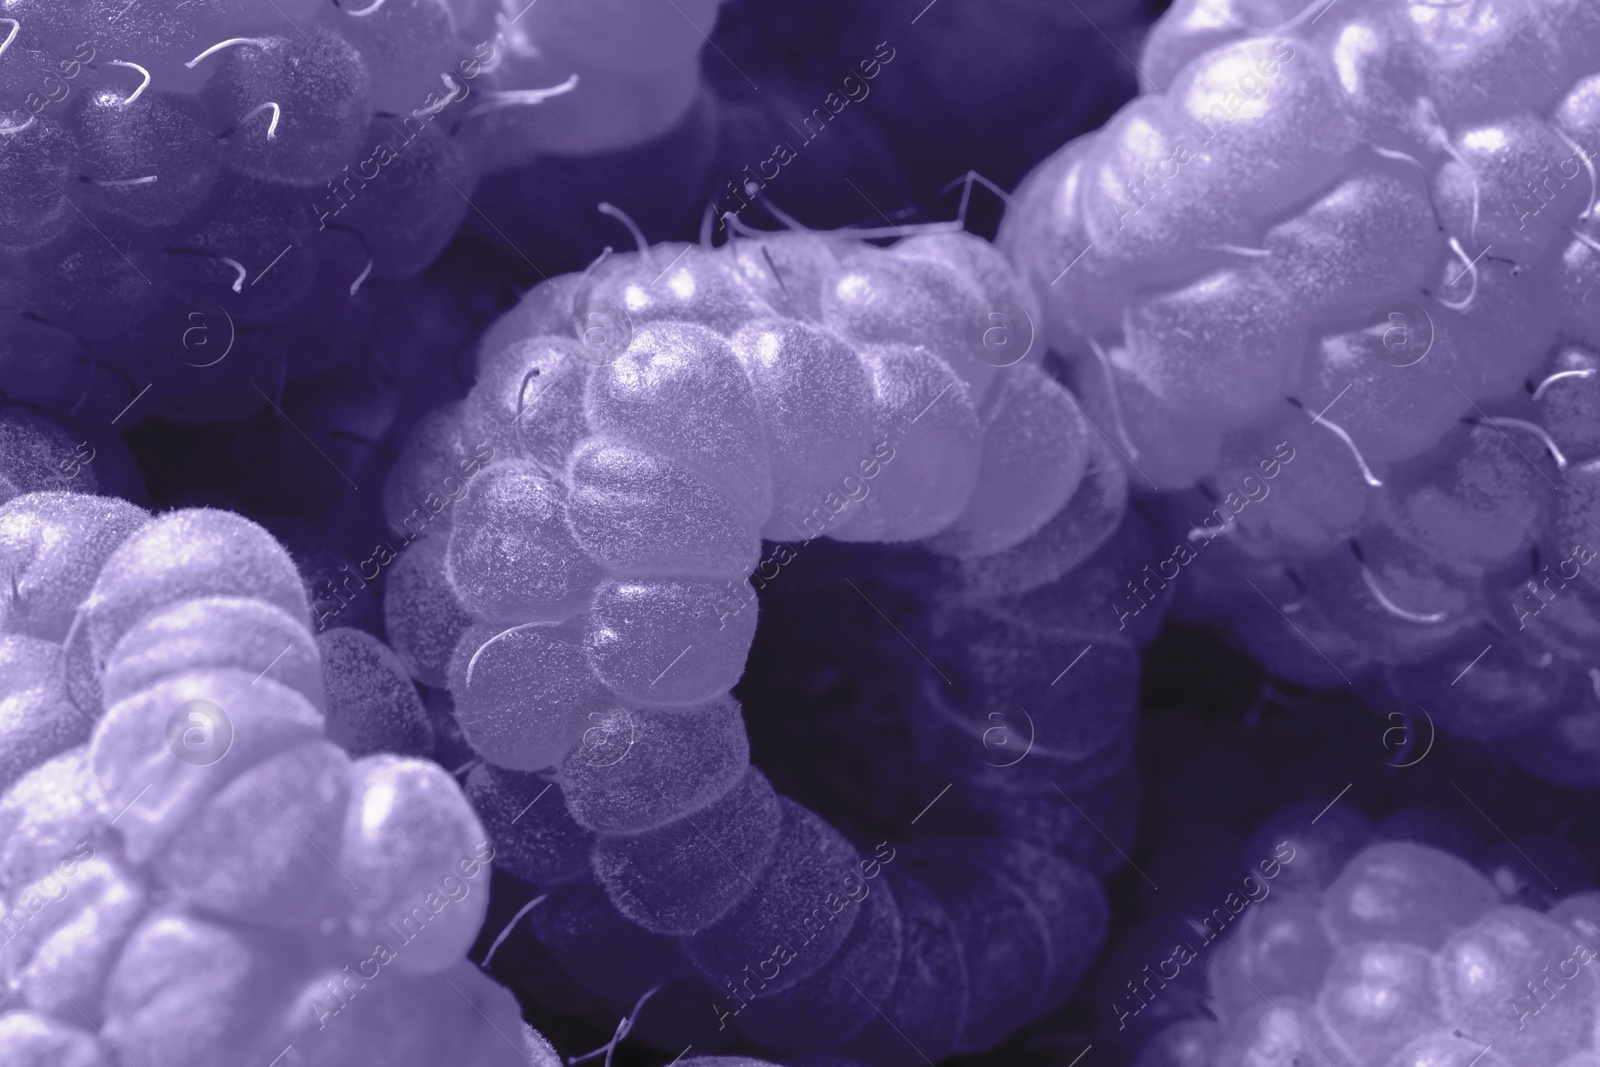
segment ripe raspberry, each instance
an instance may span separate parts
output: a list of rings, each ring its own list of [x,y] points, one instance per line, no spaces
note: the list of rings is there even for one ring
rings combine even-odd
[[[1153,28],[1140,64],[1146,92],[1103,128],[1064,147],[1023,184],[999,240],[1043,301],[1048,340],[1077,362],[1125,455],[1154,486],[1198,489],[1216,501],[1168,507],[1177,536],[1219,538],[1188,517],[1214,507],[1226,544],[1213,577],[1188,583],[1179,595],[1227,627],[1273,671],[1321,686],[1388,677],[1392,705],[1434,698],[1458,679],[1439,717],[1443,730],[1507,739],[1540,775],[1591,782],[1587,644],[1597,617],[1585,564],[1595,532],[1587,494],[1589,363],[1599,336],[1585,296],[1595,268],[1593,159],[1600,150],[1597,14],[1568,0],[1469,7],[1341,5],[1323,9],[1267,1],[1228,6],[1184,0]],[[1277,486],[1237,474],[1281,442],[1298,457]]]
[[[223,512],[191,508],[155,518],[120,500],[55,492],[23,493],[0,505],[0,554],[11,557],[13,598],[0,620],[5,705],[15,710],[0,771],[0,888],[8,905],[0,967],[11,996],[0,1024],[6,1055],[28,1063],[104,1064],[96,1036],[146,1061],[199,1067],[223,1059],[271,1059],[292,1045],[300,1063],[344,1064],[389,1040],[397,1062],[433,1062],[445,1055],[484,1067],[521,1056],[478,1035],[486,1018],[500,1034],[520,1023],[513,1001],[462,960],[484,916],[491,844],[453,781],[433,763],[390,755],[351,756],[322,738],[325,706],[334,717],[334,736],[363,734],[342,679],[327,694],[299,577],[281,546],[258,526]],[[470,1011],[435,1011],[448,981]],[[40,584],[79,607],[62,613],[39,600]]]
[[[448,669],[458,723],[494,773],[554,772],[572,818],[594,832],[592,869],[614,915],[593,936],[631,939],[652,960],[660,938],[682,938],[683,969],[709,984],[716,1022],[778,1052],[888,1046],[898,1026],[930,1055],[987,1047],[1070,993],[1105,925],[1094,875],[1118,862],[1083,819],[1109,823],[1120,840],[1131,830],[1126,763],[1135,646],[1078,617],[1053,618],[1026,669],[1055,675],[1089,643],[1112,648],[1036,708],[1050,737],[1028,768],[1006,777],[971,764],[991,723],[933,697],[924,736],[929,765],[959,767],[973,793],[954,832],[1020,839],[1004,854],[1012,874],[938,881],[930,869],[881,877],[896,855],[887,841],[869,858],[816,812],[779,795],[750,760],[739,704],[726,696],[743,671],[756,623],[753,582],[768,583],[813,541],[922,543],[967,576],[959,593],[974,604],[1009,595],[1003,610],[1042,625],[1049,601],[1091,599],[1124,559],[1100,548],[1121,521],[1126,485],[1100,451],[1075,397],[1032,359],[1034,304],[992,246],[964,234],[923,234],[883,250],[809,231],[736,240],[726,249],[668,244],[605,257],[582,275],[543,283],[484,335],[477,383],[463,404],[429,417],[389,479],[394,501],[483,457],[457,508],[424,540],[447,539],[442,554],[429,549],[386,609],[413,635],[470,616]],[[614,1001],[639,978],[621,961],[582,960],[567,924],[552,917],[540,937],[583,987]],[[1039,966],[1018,978],[987,936],[951,941],[949,927],[999,908],[1050,943],[1029,948]],[[1061,817],[1054,779],[1071,781],[1095,816]],[[891,1006],[884,1034],[848,983],[880,992]],[[971,685],[996,685],[1011,665],[973,663]],[[1086,695],[1108,685],[1131,696],[1109,708]],[[483,802],[497,814],[510,805],[484,783]],[[961,1021],[928,1006],[969,1001]],[[564,865],[537,878],[541,888],[568,880]],[[748,960],[749,945],[790,939]],[[1072,861],[1048,856],[1021,842],[1062,850]],[[788,542],[764,559],[762,537]],[[785,919],[808,913],[804,937]],[[1016,595],[1043,586],[1037,602]]]

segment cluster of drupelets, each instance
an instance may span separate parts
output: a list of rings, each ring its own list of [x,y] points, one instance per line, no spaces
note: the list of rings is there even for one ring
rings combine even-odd
[[[619,1004],[692,972],[718,1025],[783,1051],[839,1049],[877,1064],[983,1048],[1067,996],[1104,934],[1101,890],[1073,857],[1085,824],[1049,824],[1061,780],[1094,789],[1126,763],[1136,650],[1174,593],[1190,613],[1225,625],[1277,673],[1307,683],[1372,682],[1404,710],[1505,748],[1541,776],[1594,785],[1600,669],[1584,658],[1600,628],[1596,326],[1589,296],[1600,261],[1593,212],[1600,112],[1600,12],[1582,0],[1503,5],[1180,3],[1151,36],[1139,64],[1149,93],[1039,167],[1008,214],[1001,249],[955,234],[920,234],[886,250],[806,232],[617,254],[536,288],[484,338],[473,392],[422,423],[384,496],[402,549],[389,551],[388,632],[416,681],[450,689],[461,733],[484,759],[467,786],[509,868],[548,891],[527,913],[541,940],[583,985]],[[26,191],[0,219],[8,259],[35,278],[31,323],[92,339],[128,330],[160,304],[116,271],[157,249],[160,284],[188,300],[225,283],[249,322],[290,318],[377,273],[415,271],[459,223],[477,151],[519,151],[505,115],[528,104],[572,108],[539,149],[583,151],[590,123],[565,77],[614,78],[618,95],[671,111],[684,66],[648,38],[625,63],[558,4],[544,23],[386,0],[318,13],[291,36],[214,3],[195,24],[218,31],[190,55],[137,4],[118,32],[151,45],[148,61],[103,64],[75,101],[5,81],[24,107],[7,125],[6,175]],[[171,939],[216,940],[199,983],[300,990],[318,1024],[382,998],[313,991],[280,946],[258,949],[236,909],[360,932],[403,902],[346,892],[282,838],[261,856],[203,841],[283,775],[316,780],[293,804],[362,814],[321,820],[343,874],[377,862],[360,790],[429,780],[459,835],[485,836],[446,778],[418,762],[344,757],[319,734],[318,695],[261,677],[282,741],[238,750],[204,773],[176,759],[145,691],[260,708],[239,658],[283,637],[317,679],[298,576],[265,535],[216,512],[157,519],[76,497],[28,496],[7,509],[80,531],[95,563],[61,564],[62,603],[12,597],[60,629],[24,650],[47,708],[18,773],[79,774],[67,828],[20,835],[69,847],[5,885],[46,922],[52,886],[93,869],[120,911],[32,967],[103,1005],[105,1033],[180,1062],[207,1033],[160,1022],[192,1006],[181,980],[145,998],[154,965],[113,966],[143,945],[165,961]],[[1390,842],[1318,881],[1269,848],[1290,879],[1248,917],[1212,972],[1223,1021],[1183,1024],[1147,1054],[1148,1063],[1349,1062],[1558,1064],[1593,1044],[1593,898],[1577,895],[1541,914],[1500,904],[1492,884],[1437,849]],[[937,760],[966,742],[980,752],[1031,668],[1081,638],[1101,692],[1061,703],[1016,765],[964,766],[963,786],[1021,828],[986,840],[879,844],[871,858],[752,769],[739,705],[732,698],[757,621],[744,583],[781,581],[787,560],[819,537],[926,545],[958,576],[932,607],[939,646],[961,669],[919,702]],[[227,197],[344,245],[293,277],[272,273],[275,237],[228,222]],[[10,45],[74,86],[90,60],[60,57],[80,29],[65,14],[21,9]],[[483,913],[466,897],[439,910],[443,947],[396,951],[390,986],[458,959]],[[1199,488],[1169,501],[1179,544],[1169,552],[1124,507],[1123,463],[1152,488]],[[420,802],[388,857],[426,898],[440,808]],[[43,1048],[89,1047],[27,979],[15,983]],[[75,189],[111,238],[91,249],[63,224]],[[1048,344],[1069,355],[1084,407],[1026,353]],[[156,140],[191,153],[183,184],[143,172]],[[96,469],[76,445],[41,451],[56,483]],[[448,172],[460,174],[461,202],[404,199]],[[193,536],[196,558],[179,564],[137,546]],[[159,764],[165,804],[136,799],[138,773]],[[1222,904],[1235,917],[1256,901],[1249,881]],[[564,801],[524,820],[550,780]],[[299,128],[314,146],[276,151]],[[1256,472],[1289,454],[1269,487]],[[310,776],[312,754],[343,772]]]
[[[989,244],[960,232],[928,232],[885,250],[842,237],[796,232],[736,239],[722,247],[663,244],[537,286],[483,338],[474,390],[419,425],[384,493],[389,525],[412,540],[395,561],[385,607],[391,640],[421,683],[449,686],[461,732],[485,762],[467,783],[488,824],[526,854],[509,868],[554,893],[533,907],[531,922],[578,980],[616,1003],[695,974],[705,1020],[781,1051],[842,1049],[876,1064],[985,1048],[1067,996],[1103,936],[1104,902],[1091,872],[1115,865],[1083,841],[1093,834],[1051,783],[1065,782],[1085,797],[1125,787],[1137,668],[1135,634],[1116,634],[1077,608],[1112,588],[1117,567],[1081,566],[1111,540],[1153,543],[1137,515],[1125,518],[1126,474],[1032,352],[1033,302]],[[961,677],[909,694],[904,714],[999,825],[986,838],[880,842],[869,860],[817,814],[777,794],[750,761],[740,704],[727,694],[742,674],[757,620],[747,581],[784,582],[784,565],[821,534],[842,541],[920,543],[949,558],[958,580],[937,604],[935,650]],[[566,805],[514,825],[552,780]],[[1011,749],[986,744],[1001,708],[1016,721]],[[1051,687],[1092,643],[1096,658],[1059,689]],[[456,500],[448,509],[417,506],[442,486]],[[1033,738],[1010,699],[1026,691]],[[762,538],[781,545],[760,564]]]
[[[1588,953],[1600,946],[1582,921],[1595,921],[1596,887],[1592,797],[1530,779],[1481,746],[1419,736],[1402,739],[1394,721],[1344,698],[1311,702],[1296,713],[1219,725],[1182,706],[1191,698],[1173,691],[1178,707],[1146,714],[1138,764],[1147,781],[1143,825],[1122,901],[1119,930],[1085,985],[1104,1043],[1124,1049],[1138,1067],[1223,1067],[1325,1063],[1338,1067],[1465,1067],[1479,1057],[1498,1066],[1566,1065],[1568,1056],[1592,1053],[1599,998]]]
[[[1341,3],[1335,6],[1268,0],[1240,5],[1182,2],[1153,29],[1139,62],[1147,91],[1098,132],[1067,145],[1024,183],[1000,240],[1045,302],[1049,341],[1077,362],[1087,408],[1111,427],[1140,484],[1188,490],[1169,499],[1178,557],[1219,542],[1199,561],[1154,583],[1177,586],[1181,613],[1226,628],[1279,675],[1314,686],[1361,684],[1379,701],[1463,735],[1503,744],[1544,777],[1594,785],[1600,708],[1591,645],[1600,628],[1594,553],[1600,539],[1594,483],[1600,389],[1593,288],[1600,262],[1595,160],[1600,140],[1600,10],[1575,0],[1487,5]],[[1256,464],[1287,444],[1297,457],[1272,485],[1256,476]]]
[[[1426,811],[1401,812],[1377,835],[1359,816],[1342,813],[1320,827],[1310,826],[1316,806],[1299,806],[1281,813],[1254,835],[1251,843],[1266,849],[1282,833],[1277,859],[1290,855],[1273,876],[1251,869],[1239,890],[1200,907],[1186,921],[1165,927],[1172,938],[1127,976],[1107,1014],[1123,1027],[1151,1008],[1185,1011],[1184,994],[1167,988],[1187,967],[1203,977],[1205,1010],[1157,1032],[1135,1061],[1136,1067],[1233,1067],[1238,1064],[1326,1063],[1332,1067],[1467,1067],[1592,1067],[1600,1058],[1595,1036],[1600,996],[1595,961],[1600,955],[1600,891],[1563,891],[1545,907],[1523,901],[1446,847],[1418,842],[1430,828]]]
[[[359,0],[354,3],[207,1],[186,4],[18,1],[0,15],[0,174],[7,190],[0,223],[0,385],[11,398],[64,406],[124,374],[131,396],[153,377],[167,394],[243,387],[241,366],[283,374],[322,369],[355,351],[371,326],[372,301],[360,299],[363,284],[412,276],[433,260],[462,225],[479,174],[545,154],[601,152],[655,137],[682,118],[699,84],[700,26],[714,23],[718,0],[703,0],[623,15],[617,5],[548,0],[536,5],[477,0]],[[197,322],[236,339],[236,358],[205,376],[194,372],[221,362],[221,340],[200,349]]]
[[[456,783],[436,763],[379,752],[428,728],[415,692],[394,656],[368,635],[342,630],[314,638],[301,578],[284,550],[260,527],[227,512],[190,509],[156,517],[119,498],[47,488],[13,494],[0,508],[0,559],[9,587],[0,608],[0,702],[7,709],[0,783],[0,1039],[6,1062],[33,1067],[101,1067],[122,1061],[200,1066],[224,1061],[326,1065],[555,1062],[554,1052],[523,1025],[512,997],[463,959],[486,913],[493,846]],[[52,460],[64,436],[12,415],[0,440],[7,484],[31,486],[63,476]]]

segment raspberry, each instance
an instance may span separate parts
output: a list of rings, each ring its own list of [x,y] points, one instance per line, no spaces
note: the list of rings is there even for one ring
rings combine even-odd
[[[97,660],[108,662],[116,643],[144,615],[178,601],[218,594],[260,599],[300,620],[310,613],[295,567],[283,548],[246,519],[228,512],[196,509],[165,517],[161,522],[146,524],[129,535],[105,561],[84,605]]]
[[[679,123],[700,95],[698,55],[719,3],[702,0],[643,19],[615,19],[597,10],[534,12],[525,5],[408,0],[323,4],[294,0],[273,5],[217,0],[186,4],[181,17],[159,6],[88,0],[69,9],[31,2],[13,4],[0,79],[0,136],[8,143],[0,174],[14,193],[0,209],[0,253],[10,270],[5,303],[83,341],[89,356],[42,385],[26,329],[9,322],[0,335],[0,389],[78,410],[90,395],[108,419],[128,413],[100,372],[110,368],[176,402],[186,396],[215,417],[222,397],[232,406],[260,403],[234,363],[217,370],[226,352],[261,345],[282,361],[286,351],[310,352],[323,367],[333,355],[323,330],[375,340],[366,283],[411,279],[432,263],[461,226],[480,175],[549,151],[587,156],[651,142]],[[185,356],[171,358],[180,335]]]
[[[196,597],[146,613],[116,644],[116,652],[99,679],[102,701],[109,707],[135,695],[155,682],[196,669],[230,667],[244,672],[257,663],[277,659],[273,676],[320,711],[328,710],[317,646],[297,616],[257,598]]]
[[[581,551],[565,523],[565,493],[560,485],[541,476],[543,472],[532,464],[499,464],[472,482],[455,514],[461,533],[450,538],[444,566],[446,577],[469,610],[484,620],[510,625],[527,621],[557,622],[576,614],[591,594],[602,573]]]
[[[804,515],[803,501],[826,494],[837,470],[846,469],[860,456],[870,451],[867,374],[851,348],[839,339],[804,322],[790,319],[758,320],[740,329],[733,337],[732,350],[752,382],[772,473],[774,503],[762,535],[783,538]]]
[[[846,1044],[845,1051],[864,1062],[907,1063],[916,1052],[907,1050],[901,1034],[909,1031],[928,1056],[940,1056],[954,1050],[967,1017],[970,992],[970,980],[952,917],[927,889],[915,880],[893,881],[902,932],[899,969],[880,1018],[869,1020],[859,1033]]]
[[[729,249],[668,245],[604,257],[582,276],[543,283],[483,336],[477,383],[464,401],[423,420],[389,480],[385,512],[394,523],[416,491],[481,463],[449,519],[429,520],[426,551],[385,606],[406,636],[468,617],[447,674],[464,736],[495,769],[473,787],[498,840],[518,841],[516,868],[543,888],[570,884],[568,861],[541,867],[533,841],[567,856],[569,832],[554,826],[512,827],[514,799],[539,795],[530,771],[557,778],[573,819],[593,831],[593,872],[617,916],[592,920],[593,936],[655,954],[653,937],[681,937],[689,967],[708,984],[716,1021],[775,1051],[829,1051],[859,1041],[898,1062],[893,1028],[911,1028],[917,1048],[980,1050],[1065,999],[1083,972],[1107,921],[1094,875],[1118,861],[1085,820],[1131,831],[1129,752],[1137,647],[1063,604],[1095,601],[1147,535],[1135,521],[1115,552],[1102,548],[1122,521],[1127,483],[1069,391],[1031,360],[1034,303],[993,247],[963,234],[921,234],[886,250],[850,243],[842,236],[799,232],[736,240]],[[953,823],[970,835],[1020,839],[994,853],[1007,874],[964,876],[946,887],[930,865],[895,881],[874,881],[895,856],[888,841],[870,859],[810,808],[778,795],[750,759],[738,703],[729,699],[758,626],[748,602],[821,535],[845,542],[921,542],[958,581],[935,602],[961,595],[977,607],[1005,595],[1018,629],[1047,625],[1048,637],[1030,638],[1026,670],[1050,681],[1092,644],[1098,655],[1070,681],[1023,700],[1039,718],[1037,754],[1012,775],[971,763],[989,745],[989,705],[946,708],[942,692],[913,730],[932,770],[946,761],[975,791]],[[582,958],[577,921],[550,917],[541,938],[581,985],[616,1003],[643,981],[627,962]],[[995,658],[962,666],[972,691],[1001,686],[1024,669]],[[1024,925],[984,920],[984,933],[951,937],[951,920],[999,910]],[[892,1007],[882,1034],[846,978]],[[1056,779],[1073,783],[1092,815],[1062,813]],[[935,1008],[960,991],[972,1004],[961,1020]],[[803,913],[809,934],[776,952],[767,942],[790,936]],[[1139,640],[1152,635],[1166,600],[1139,620]],[[1004,955],[1013,949],[1033,961],[1019,972]],[[900,898],[914,900],[915,924],[906,928]],[[763,559],[762,535],[786,541]],[[934,649],[947,664],[961,637]],[[947,832],[939,857],[963,849]]]
[[[553,765],[572,748],[588,725],[588,715],[603,713],[611,702],[601,683],[592,674],[577,635],[569,629],[535,624],[498,632],[480,624],[466,630],[457,646],[449,670],[450,688],[455,698],[455,716],[467,741],[485,758],[511,770],[537,771]]]
[[[1591,610],[1582,558],[1591,533],[1586,493],[1592,319],[1585,297],[1595,266],[1587,168],[1595,151],[1594,14],[1565,0],[1484,10],[1339,8],[1311,13],[1283,3],[1180,3],[1152,30],[1140,64],[1147,90],[1101,130],[1066,145],[1025,180],[999,240],[1043,303],[1046,336],[1097,388],[1088,398],[1112,423],[1120,449],[1145,477],[1167,490],[1192,486],[1220,499],[1278,441],[1292,447],[1301,464],[1247,509],[1218,507],[1231,547],[1204,593],[1191,581],[1185,595],[1278,673],[1322,687],[1389,672],[1407,699],[1429,700],[1456,677],[1442,729],[1509,740],[1538,773],[1578,782],[1582,761],[1551,752],[1556,733],[1584,752],[1588,706],[1560,711],[1585,689]]]
[[[159,872],[180,897],[198,909],[233,918],[312,930],[326,917],[338,913],[343,886],[328,874],[323,856],[339,849],[340,816],[351,803],[351,761],[338,747],[324,740],[301,744],[246,770],[216,794],[166,853]]]
[[[0,1017],[0,1042],[22,1067],[44,1067],[48,1064],[58,1064],[64,1067],[100,1067],[105,1062],[93,1035],[87,1031],[76,1029],[47,1015],[24,1011],[12,1011]]]
[[[775,962],[779,970],[771,979],[759,973],[760,993],[780,994],[817,972],[839,949],[863,912],[851,906],[858,890],[866,887],[854,848],[819,816],[787,799],[779,799],[780,821],[772,840],[772,853],[760,875],[760,881],[717,922],[684,939],[685,952],[703,974],[739,976],[751,945],[774,945],[769,957],[755,968],[764,973],[766,962]]]
[[[741,1030],[762,1047],[816,1051],[837,1048],[861,1032],[876,1015],[875,1006],[894,990],[900,968],[905,937],[897,900],[884,885],[858,903],[859,912],[842,945],[819,971],[786,992],[764,995],[741,1010]]]
[[[1150,1043],[1138,1062],[1193,1067],[1250,1062],[1288,1062],[1321,1055],[1334,1063],[1382,1063],[1402,1067],[1424,1063],[1469,1063],[1491,1046],[1499,1064],[1564,1063],[1570,1056],[1591,1055],[1596,1004],[1591,978],[1580,974],[1595,954],[1586,948],[1593,892],[1571,893],[1545,913],[1502,902],[1512,882],[1488,877],[1452,853],[1407,839],[1371,844],[1355,853],[1325,888],[1320,876],[1290,885],[1283,880],[1308,855],[1303,837],[1275,873],[1263,866],[1245,916],[1215,935],[1211,919],[1193,932],[1205,940],[1213,1020],[1187,1020],[1170,1026]],[[1281,826],[1306,825],[1312,812],[1290,808],[1276,818]],[[1164,984],[1145,983],[1157,1003],[1166,995]],[[1277,837],[1268,825],[1256,835],[1261,841]],[[1261,847],[1252,843],[1243,854],[1258,855]]]
[[[541,886],[555,886],[589,878],[589,851],[594,835],[574,821],[556,786],[535,776],[497,767],[485,761],[471,770],[463,789],[488,831],[500,867],[519,878]],[[556,793],[548,804],[541,803],[546,792]]]
[[[493,851],[450,776],[434,763],[380,754],[359,759],[351,767],[351,801],[347,809],[338,866],[358,889],[351,944],[362,946],[380,932],[404,930],[406,952],[394,961],[402,971],[425,974],[439,973],[461,959],[477,934],[486,906],[486,894],[453,902],[445,912],[443,893],[453,893],[470,871],[482,872]]]
[[[488,986],[462,958],[485,916],[490,842],[455,783],[433,763],[390,755],[349,756],[322,734],[372,743],[397,716],[427,727],[413,688],[390,654],[371,638],[326,634],[327,662],[312,639],[301,579],[283,548],[259,527],[230,513],[190,508],[154,518],[126,502],[52,491],[17,495],[0,507],[1,541],[16,573],[0,640],[10,715],[0,794],[0,885],[7,903],[0,968],[12,996],[0,1024],[7,1055],[27,1063],[102,1064],[100,1045],[72,1020],[88,1021],[102,1039],[152,1062],[201,1065],[241,1056],[265,1061],[293,1044],[302,1063],[343,1064],[391,1036],[405,1055],[454,1056],[485,1067],[506,1062],[503,1032],[519,1022],[508,993]],[[374,660],[400,688],[363,685],[360,700],[392,705],[370,713],[356,707],[345,676],[324,689],[322,671]],[[32,588],[42,582],[77,610],[48,609]],[[447,980],[467,1009],[442,1008]],[[486,1018],[499,1046],[477,1035]]]
[[[445,688],[449,660],[460,637],[473,621],[471,616],[459,602],[443,571],[446,537],[422,539],[396,558],[386,580],[387,595],[384,602],[384,629],[396,653],[412,678],[424,685]]]
[[[329,738],[355,758],[381,752],[426,757],[435,749],[432,725],[407,671],[393,652],[376,639],[358,629],[334,628],[321,634],[316,643],[321,658],[322,680],[328,694],[327,729]]]
[[[555,0],[543,10],[530,12],[525,33],[562,57],[621,72],[670,68],[697,54],[703,41],[697,27],[708,31],[715,20],[719,0],[696,0],[683,6],[682,13],[662,10],[642,14],[620,0],[605,0],[598,4],[587,4],[574,0]]]
[[[439,86],[439,74],[450,70],[455,60],[452,47],[458,29],[450,5],[443,0],[385,0],[381,3],[342,3],[337,5],[346,17],[337,20],[337,24],[366,62],[371,83],[373,107],[380,111],[405,113]]]
[[[11,577],[11,591],[0,614],[0,624],[6,632],[58,642],[68,637],[74,612],[62,598],[80,598],[88,592],[101,567],[122,540],[148,520],[147,512],[125,501],[58,491],[28,492],[0,505],[0,557]],[[16,479],[27,481],[15,465],[10,467]]]
[[[141,499],[144,495],[142,480],[125,445],[114,435],[90,429],[81,439],[76,431],[87,429],[72,423],[56,421],[22,407],[9,407],[0,412],[0,503],[20,494],[53,491],[64,493],[120,493],[129,498]],[[101,508],[115,510],[121,505],[109,500],[82,504],[88,509]],[[119,516],[107,515],[107,522],[113,529],[126,520]],[[83,521],[60,515],[54,521]],[[62,506],[71,514],[77,507],[68,503]]]
[[[1400,940],[1435,951],[1447,935],[1492,906],[1496,898],[1489,883],[1466,863],[1438,849],[1397,841],[1368,848],[1346,866],[1324,896],[1324,916],[1338,938],[1347,943],[1370,940]]]
[[[7,152],[0,170],[9,187],[24,190],[0,212],[0,243],[9,248],[34,249],[62,231],[68,223],[71,210],[64,198],[53,194],[51,184],[61,187],[76,164],[76,151],[70,134],[61,123],[51,119],[33,119],[31,123],[13,128],[7,135]]]
[[[0,881],[7,888],[29,884],[50,875],[64,857],[74,856],[77,845],[97,839],[102,826],[90,792],[85,746],[79,745],[42,761],[16,781],[0,799],[0,819],[8,835],[0,856]]]
[[[123,218],[173,224],[196,207],[220,178],[222,147],[208,126],[207,117],[191,96],[148,90],[130,104],[126,96],[107,91],[83,94],[75,103],[84,173],[88,180],[83,190],[89,207]]]
[[[763,775],[753,768],[747,770],[720,796],[694,817],[683,817],[639,833],[607,835],[598,839],[592,856],[595,873],[615,906],[627,917],[651,932],[686,937],[717,923],[752,892],[774,856],[784,808]],[[749,942],[730,940],[723,948],[729,951],[742,949]],[[700,826],[717,830],[717,837],[708,837]],[[727,861],[713,867],[712,860],[724,856]],[[760,921],[760,915],[747,918],[747,924]]]
[[[724,698],[693,708],[662,710],[615,710],[586,731],[582,745],[569,753],[562,766],[563,794],[569,810],[585,827],[600,832],[639,832],[688,816],[716,801],[735,784],[748,765],[749,745],[737,702]]]

